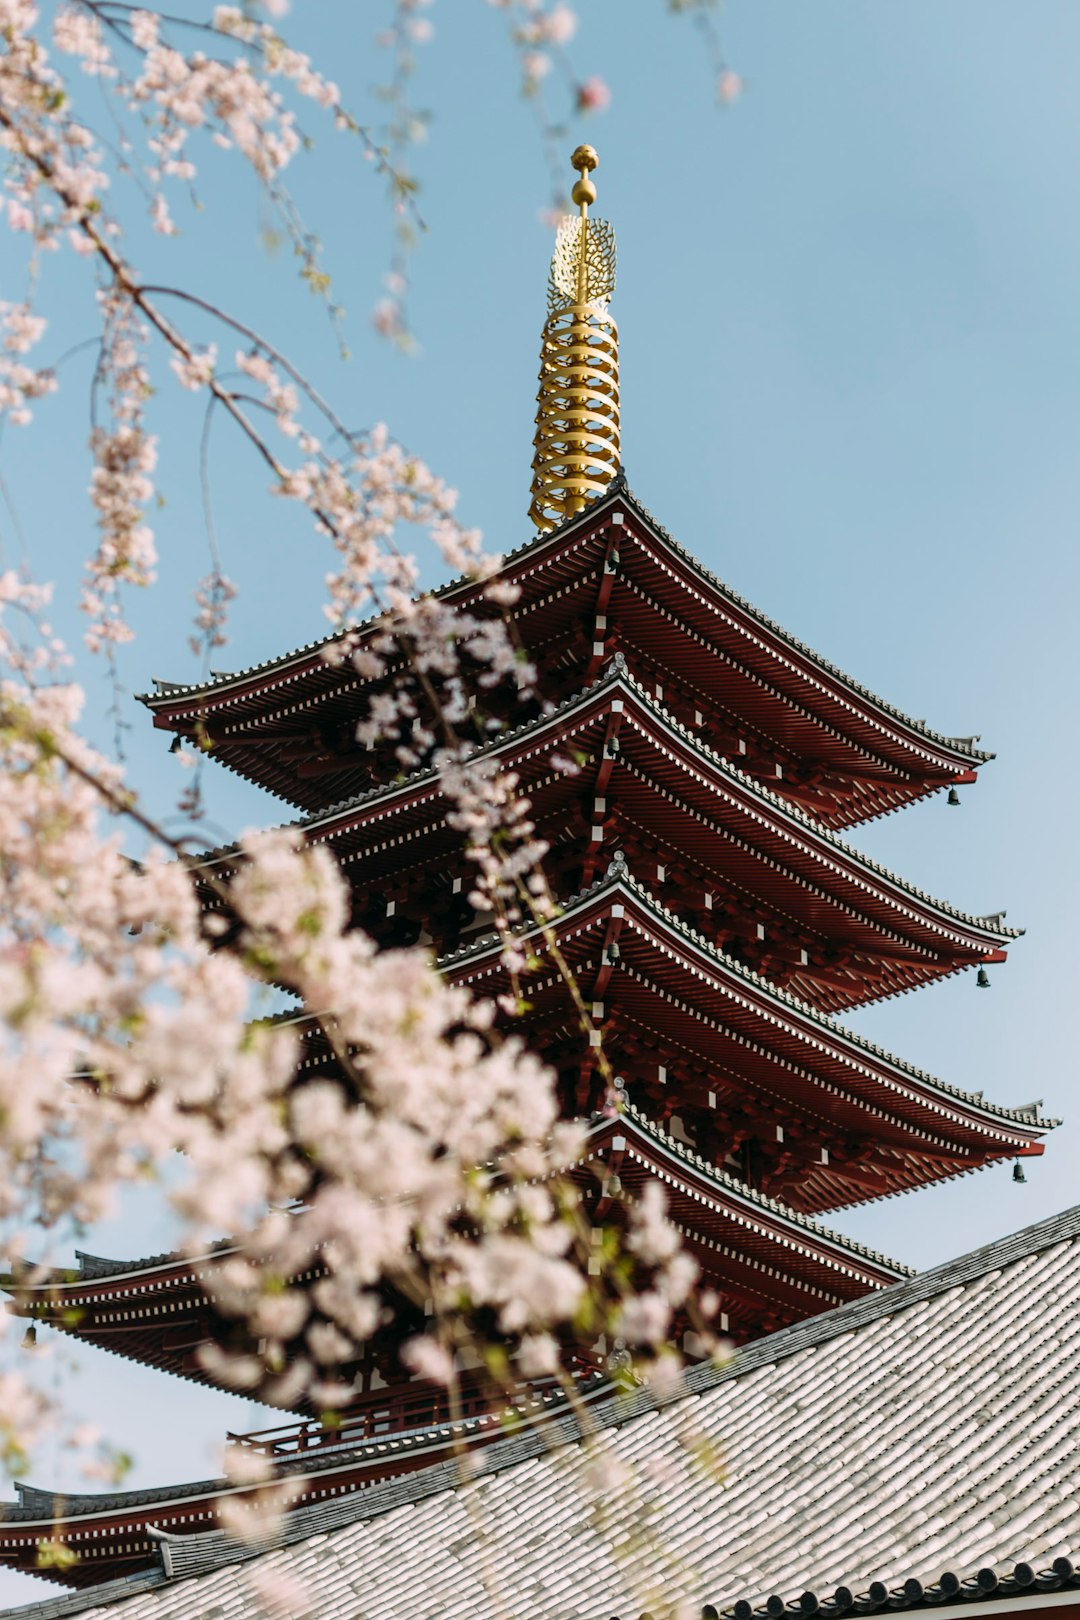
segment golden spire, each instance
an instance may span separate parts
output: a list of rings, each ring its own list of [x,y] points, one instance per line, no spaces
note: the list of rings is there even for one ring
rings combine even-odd
[[[589,174],[599,163],[594,148],[580,145],[570,161],[579,174],[571,195],[581,214],[567,217],[559,226],[548,282],[548,311],[542,337],[530,517],[542,533],[576,513],[605,490],[619,470],[619,406],[617,328],[607,309],[615,284],[615,238],[610,224],[587,215],[597,193]]]

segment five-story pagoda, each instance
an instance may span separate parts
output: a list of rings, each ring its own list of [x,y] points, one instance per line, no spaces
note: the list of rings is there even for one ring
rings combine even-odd
[[[531,801],[560,908],[552,928],[524,930],[535,967],[519,1029],[557,1073],[563,1111],[589,1120],[586,1157],[576,1172],[593,1220],[601,1225],[611,1197],[657,1177],[705,1282],[721,1296],[721,1325],[740,1344],[899,1280],[906,1269],[819,1225],[818,1215],[1042,1150],[1038,1108],[1002,1108],[914,1068],[842,1027],[837,1014],[965,969],[1002,961],[1013,931],[999,914],[968,916],[854,851],[840,832],[930,794],[971,782],[986,759],[973,738],[944,737],[892,708],[761,615],[686,553],[630,494],[620,467],[617,331],[608,308],[616,273],[612,228],[592,216],[594,151],[575,151],[577,214],[561,225],[550,270],[530,506],[537,537],[505,558],[501,575],[518,588],[513,627],[539,673],[535,700],[503,713],[487,754],[516,773]],[[501,942],[469,902],[472,872],[434,770],[422,765],[404,779],[355,735],[378,684],[316,644],[196,688],[160,682],[146,701],[157,727],[209,749],[215,759],[302,811],[294,835],[332,850],[351,886],[354,921],[383,945],[428,944],[447,978],[487,997],[508,988]],[[215,1303],[212,1264],[174,1256],[125,1263],[87,1256],[19,1297],[20,1312],[131,1359],[209,1384],[199,1347],[227,1337],[231,1324]],[[339,1496],[444,1456],[453,1434],[441,1392],[402,1373],[392,1344],[376,1340],[352,1376],[356,1399],[334,1429],[302,1406],[283,1427],[232,1440],[273,1455],[303,1503]],[[222,1497],[241,1488],[213,1481],[155,1491],[63,1499],[24,1485],[0,1524],[0,1559],[33,1571],[40,1542],[62,1540],[77,1558],[51,1574],[80,1586],[152,1565],[173,1538],[210,1527]],[[610,1399],[606,1370],[613,1345],[580,1345],[570,1359],[585,1399]],[[499,1416],[469,1383],[457,1432],[479,1445],[498,1432]],[[334,1058],[300,1009],[305,1073],[331,1073]],[[464,579],[438,593],[463,610],[483,612],[481,584]],[[520,1398],[537,1415],[558,1410],[558,1390],[538,1384]],[[240,856],[230,848],[208,854],[203,865],[226,883]],[[562,976],[569,964],[589,1018],[584,1030]],[[386,634],[374,622],[349,631],[354,644]],[[221,905],[221,883],[205,888],[207,907]]]

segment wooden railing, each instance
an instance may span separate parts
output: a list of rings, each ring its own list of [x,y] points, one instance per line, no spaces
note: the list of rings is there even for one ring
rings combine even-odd
[[[357,1399],[333,1421],[308,1420],[247,1433],[228,1433],[227,1442],[274,1457],[285,1457],[330,1447],[354,1446],[392,1436],[446,1426],[472,1419],[488,1420],[493,1429],[514,1416],[527,1417],[566,1399],[555,1378],[536,1379],[512,1397],[500,1399],[488,1386],[475,1381],[459,1385],[453,1413],[448,1391],[432,1384],[400,1386],[366,1394]],[[597,1365],[583,1361],[572,1370],[578,1388],[603,1382]]]

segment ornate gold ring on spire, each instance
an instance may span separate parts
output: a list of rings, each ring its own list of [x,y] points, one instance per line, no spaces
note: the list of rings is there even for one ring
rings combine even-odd
[[[596,188],[589,176],[599,161],[593,147],[579,146],[570,160],[579,174],[571,195],[581,213],[560,223],[549,274],[547,318],[543,329],[530,515],[540,532],[548,531],[602,494],[619,470],[619,408],[617,327],[607,308],[614,289],[616,250],[613,230],[606,221],[590,218],[587,210],[596,198]]]

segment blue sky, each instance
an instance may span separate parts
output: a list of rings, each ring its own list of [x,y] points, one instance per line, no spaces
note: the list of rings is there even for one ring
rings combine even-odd
[[[856,1029],[947,1080],[1009,1105],[1043,1097],[1047,1113],[1075,1117],[1076,669],[1080,231],[1080,11],[1066,0],[814,0],[732,0],[719,17],[725,50],[747,85],[737,106],[717,108],[698,35],[656,0],[580,0],[584,23],[572,53],[582,72],[601,71],[614,91],[608,114],[570,123],[562,147],[589,138],[600,150],[598,209],[618,230],[624,457],[632,488],[686,547],[770,615],[888,699],[945,732],[978,733],[999,756],[953,810],[941,798],[854,833],[852,841],[923,887],[976,913],[1000,910],[1029,931],[983,994],[970,975],[858,1014]],[[427,233],[411,264],[418,353],[408,358],[374,337],[367,320],[384,272],[390,230],[377,184],[353,146],[323,134],[294,177],[347,307],[353,360],[340,364],[319,308],[299,287],[287,257],[268,258],[258,244],[260,204],[235,164],[216,162],[176,247],[137,237],[140,267],[217,296],[290,347],[355,425],[382,420],[461,490],[461,513],[502,550],[526,540],[532,416],[550,234],[539,218],[548,201],[544,156],[495,12],[484,4],[440,0],[418,78],[418,101],[433,113],[431,142],[417,155]],[[270,656],[318,636],[326,553],[298,516],[266,498],[262,474],[224,432],[212,448],[214,501],[227,570],[241,587],[225,669]],[[916,1265],[932,1264],[1076,1202],[1076,1123],[1066,1123],[1016,1187],[1006,1166],[838,1218],[842,1229]],[[87,362],[74,359],[33,430],[0,444],[0,466],[35,570],[58,581],[57,623],[75,637],[78,564],[90,544],[85,455]],[[186,644],[191,586],[208,566],[198,490],[198,408],[165,378],[153,409],[162,438],[161,585],[135,608],[140,636],[121,664],[128,691],[195,673]],[[144,1484],[206,1475],[223,1429],[245,1424],[244,1407],[88,1353],[75,1387],[83,1411],[112,1418]],[[293,33],[331,68],[361,116],[379,116],[370,91],[384,69],[371,45],[383,6],[296,0]],[[128,698],[130,769],[152,804],[165,813],[182,785],[164,740]],[[212,838],[280,817],[280,806],[210,772]],[[77,267],[47,263],[58,351],[93,330]],[[131,1257],[159,1246],[152,1210],[143,1202],[87,1246]],[[0,292],[19,296],[17,261],[0,239]],[[103,737],[108,696],[96,667],[84,667]],[[0,514],[5,556],[21,555],[10,517]],[[61,1464],[44,1454],[34,1482],[61,1480]],[[44,1592],[4,1576],[0,1598]]]

